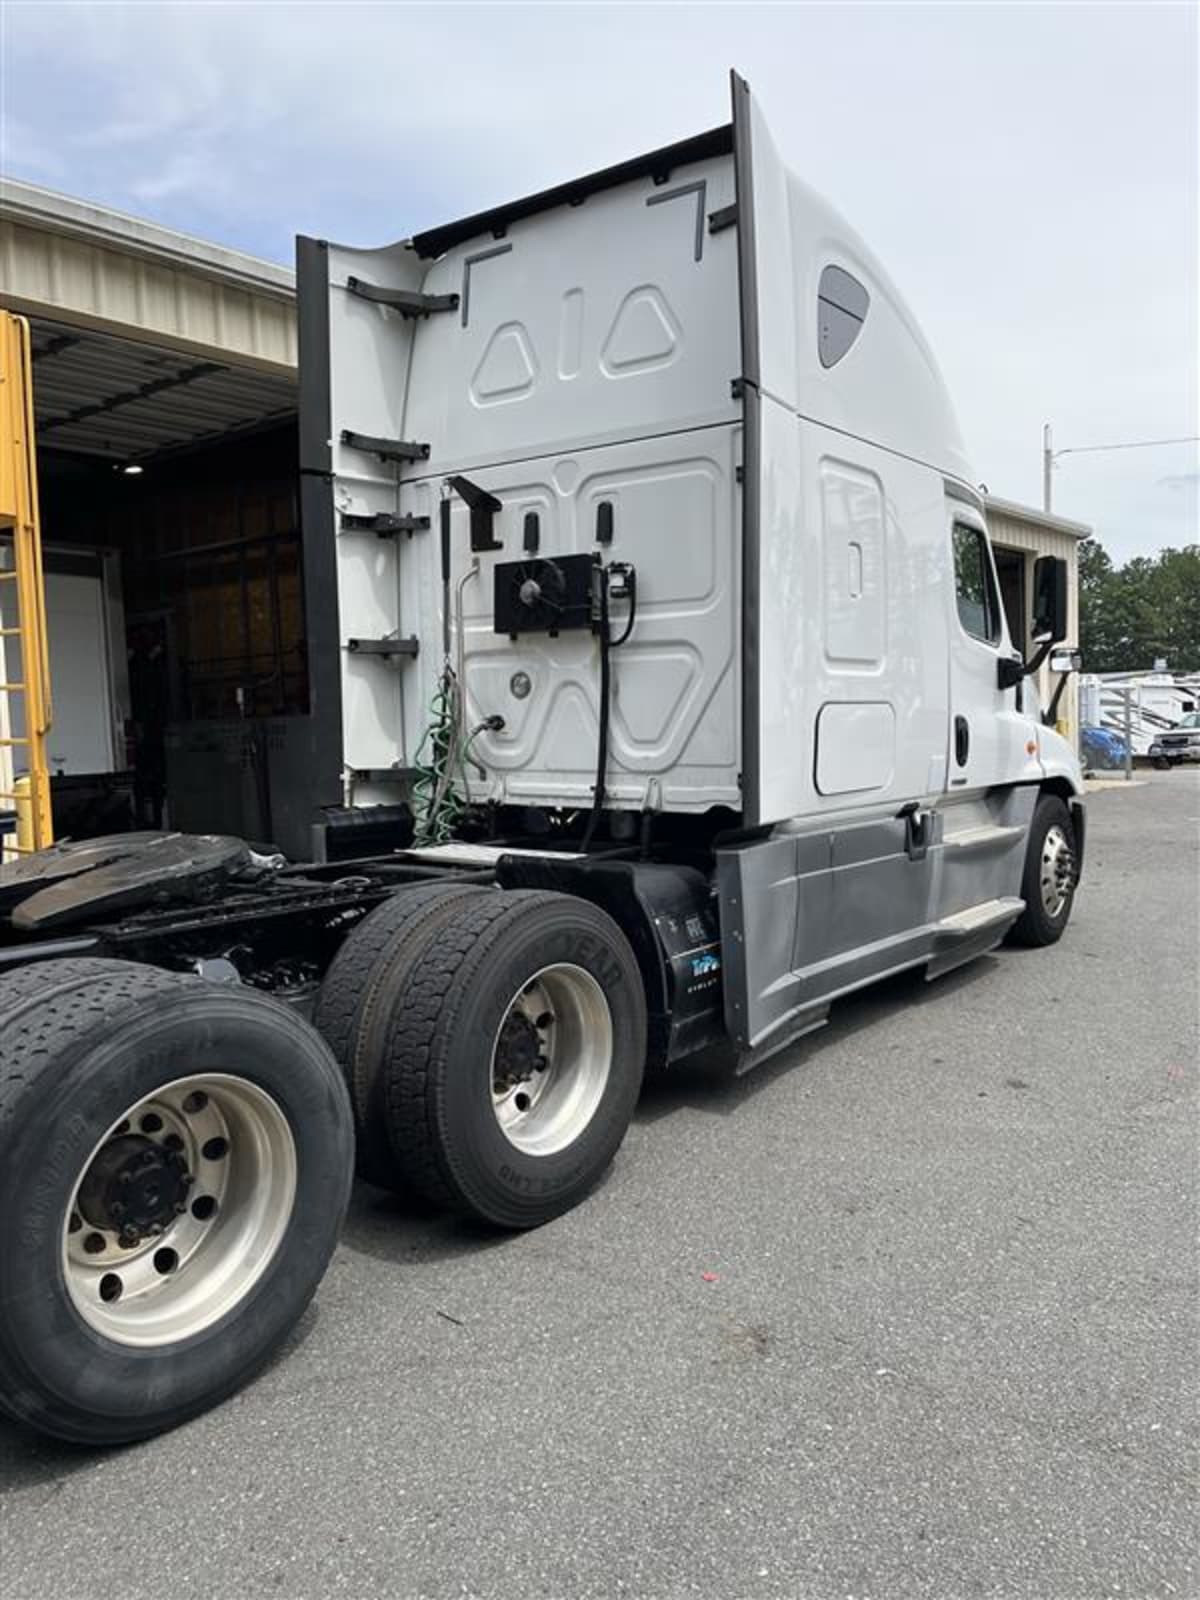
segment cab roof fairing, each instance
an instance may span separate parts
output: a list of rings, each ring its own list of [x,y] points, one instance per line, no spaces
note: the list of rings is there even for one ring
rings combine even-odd
[[[783,162],[757,102],[751,96],[749,126],[756,266],[754,293],[762,393],[810,420],[928,465],[968,486],[976,483],[945,381],[916,319],[878,258],[831,204]],[[582,204],[592,195],[650,175],[659,184],[688,164],[735,152],[733,123],[722,126],[514,201],[421,232],[376,251],[336,246],[339,252],[365,259],[404,251],[413,265],[405,274],[417,288],[435,263],[462,245],[487,238],[503,239],[512,225],[554,209]],[[831,264],[843,268],[864,285],[870,300],[862,333],[835,366],[821,367],[818,352],[818,287],[823,269]]]
[[[522,198],[416,234],[404,243],[425,260],[437,259],[455,246],[489,234],[501,238],[511,223],[563,205],[578,205],[594,194],[648,175],[658,184],[666,183],[676,168],[733,152],[733,127],[727,123],[688,138]]]
[[[751,98],[749,124],[757,269],[757,316],[762,391],[800,415],[924,463],[969,485],[977,481],[966,455],[953,405],[935,358],[910,309],[876,256],[836,209],[783,162],[758,104]],[[821,367],[818,350],[818,287],[823,269],[838,265],[862,283],[870,298],[863,329],[845,355],[830,368]]]
[[[907,304],[876,256],[836,209],[783,162],[757,102],[750,98],[750,138],[757,268],[756,303],[762,391],[802,416],[926,464],[971,486],[978,480],[968,461],[950,395],[931,349]],[[539,192],[418,233],[384,249],[409,252],[419,281],[434,263],[459,246],[484,238],[503,239],[512,225],[558,207],[580,205],[593,195],[649,175],[660,184],[687,164],[734,153],[734,126],[730,123]],[[830,368],[820,366],[817,341],[818,287],[824,267],[837,265],[862,282],[870,298],[863,331],[843,358]],[[364,257],[385,253],[365,250]]]

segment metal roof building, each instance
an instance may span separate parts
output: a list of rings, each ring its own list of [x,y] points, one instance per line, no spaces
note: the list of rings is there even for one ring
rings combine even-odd
[[[35,341],[38,431],[46,447],[125,461],[288,416],[295,406],[296,330],[293,275],[291,270],[108,210],[11,180],[0,180],[0,303],[32,318]]]

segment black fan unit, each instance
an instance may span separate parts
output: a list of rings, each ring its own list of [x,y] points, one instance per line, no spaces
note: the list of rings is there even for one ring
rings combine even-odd
[[[512,637],[531,632],[551,633],[591,627],[591,596],[594,562],[590,555],[572,555],[554,559],[535,557],[497,564],[494,570],[494,631]]]

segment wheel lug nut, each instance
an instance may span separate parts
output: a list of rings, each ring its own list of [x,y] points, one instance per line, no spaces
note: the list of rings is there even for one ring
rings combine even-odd
[[[126,1209],[123,1203],[119,1201],[114,1201],[110,1207],[110,1215],[115,1219],[119,1219],[125,1215]]]

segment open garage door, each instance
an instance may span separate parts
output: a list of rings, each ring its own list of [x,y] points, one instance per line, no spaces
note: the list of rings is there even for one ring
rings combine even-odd
[[[0,178],[0,304],[27,316],[31,324],[37,441],[51,606],[51,654],[61,702],[50,744],[60,757],[52,784],[60,831],[82,837],[147,821],[206,831],[228,830],[306,854],[310,821],[308,656],[297,491],[295,306],[292,269],[25,184]]]
[[[0,179],[0,303],[29,317],[56,717],[48,743],[58,830],[82,837],[144,823],[240,833],[302,853],[308,846],[310,809],[304,778],[308,742],[308,663],[297,491],[294,299],[291,270],[23,184]]]

